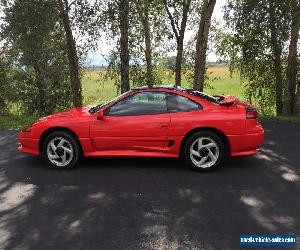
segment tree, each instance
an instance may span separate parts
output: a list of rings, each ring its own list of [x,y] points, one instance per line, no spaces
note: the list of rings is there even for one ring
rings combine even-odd
[[[169,19],[171,24],[172,30],[176,40],[177,46],[177,51],[175,67],[175,85],[180,87],[181,83],[181,77],[182,61],[183,57],[184,37],[187,24],[189,9],[190,11],[191,0],[185,0],[179,1],[175,0],[171,3],[168,2],[168,0],[164,0],[164,5]],[[182,16],[180,24],[180,28],[179,25],[179,21],[177,17],[179,16],[179,10],[181,10],[182,8]],[[170,4],[173,8],[174,12],[176,12],[173,16],[170,10]]]
[[[70,76],[72,91],[73,104],[76,108],[82,105],[82,88],[79,75],[79,66],[76,45],[72,32],[69,15],[70,7],[68,0],[57,0],[59,10],[63,26],[65,32],[67,49],[68,61],[69,66]]]
[[[277,35],[278,30],[277,29],[276,20],[277,22],[276,11],[275,7],[276,8],[275,4],[273,0],[268,0],[268,4],[267,8],[269,20],[270,38],[270,42],[271,48],[273,55],[273,59],[274,63],[273,63],[275,78],[275,82],[276,104],[276,113],[279,115],[283,114],[282,113],[282,109],[283,103],[282,98],[283,90],[282,69],[282,46],[281,42],[282,42]]]
[[[195,60],[194,77],[194,89],[201,91],[203,91],[205,75],[206,53],[207,51],[208,37],[211,24],[211,19],[214,8],[216,1],[217,0],[203,0],[202,8],[201,13],[201,18],[197,35],[196,50]]]
[[[298,77],[297,86],[297,90],[295,100],[294,110],[294,114],[299,116],[300,114],[300,80]]]
[[[234,0],[229,0],[226,5],[224,17],[229,28],[222,36],[222,42],[218,45],[219,53],[230,59],[230,64],[231,70],[238,70],[242,78],[246,83],[246,97],[251,101],[254,97],[262,113],[267,114],[274,114],[275,111],[279,116],[282,112],[283,85],[284,67],[284,63],[286,59],[286,55],[291,19],[291,0],[284,1],[276,0],[269,1],[249,0],[244,0],[240,1]]]
[[[119,5],[119,18],[120,40],[120,60],[121,82],[121,93],[123,93],[129,90],[130,89],[129,78],[129,50],[128,46],[129,20],[129,0],[120,0]]]
[[[129,38],[130,26],[129,28],[130,11],[131,9],[129,0],[100,0],[96,3],[99,7],[99,11],[98,14],[99,18],[98,29],[104,32],[111,43],[115,45],[107,58],[108,66],[106,73],[104,74],[104,78],[111,78],[114,82],[118,89],[123,93],[130,89],[130,82],[129,71],[130,67],[129,63],[130,61]]]
[[[146,85],[151,86],[160,83],[160,75],[157,67],[158,63],[157,56],[163,56],[160,50],[161,44],[164,41],[166,29],[162,21],[164,12],[163,6],[159,1],[151,0],[145,2],[138,0],[130,1],[126,8],[120,6],[121,1],[102,0],[102,6],[105,6],[101,13],[102,19],[102,29],[107,35],[110,41],[116,44],[107,57],[108,68],[103,77],[113,79],[119,90],[124,84],[122,74],[128,75],[125,79],[128,79],[127,90],[131,86],[137,86]],[[122,55],[128,55],[128,60],[123,64],[121,57],[115,55]],[[126,66],[124,70],[121,64]],[[126,10],[126,15],[124,16],[124,10]]]
[[[300,21],[300,1],[298,5],[296,0],[291,3],[293,4],[292,15],[291,30],[289,50],[288,60],[287,73],[285,91],[284,95],[283,112],[286,115],[292,115],[294,110],[295,98],[296,85],[297,75],[297,46],[299,37]],[[299,110],[298,106],[296,110]],[[297,91],[300,92],[300,89]],[[299,114],[300,112],[296,112]]]
[[[5,65],[5,70],[7,81],[11,94],[7,95],[7,100],[16,104],[20,108],[20,112],[24,113],[44,115],[70,106],[71,102],[70,95],[71,97],[67,66],[67,60],[65,48],[65,39],[63,31],[60,25],[58,25],[59,15],[55,1],[47,0],[41,2],[37,0],[29,0],[25,2],[20,0],[15,0],[12,5],[2,0],[3,12],[4,16],[2,20],[1,28],[1,37],[5,43],[5,57],[9,59]]]
[[[7,105],[7,96],[9,81],[8,83],[7,68],[7,63],[4,55],[4,51],[0,51],[0,108],[1,106],[0,112],[0,116],[8,115],[9,113]]]
[[[134,2],[137,10],[140,22],[141,22],[144,36],[145,48],[146,69],[146,82],[149,87],[152,87],[154,83],[155,79],[153,72],[152,58],[151,37],[150,32],[151,32],[149,16],[150,0],[142,0],[144,1],[135,0]]]

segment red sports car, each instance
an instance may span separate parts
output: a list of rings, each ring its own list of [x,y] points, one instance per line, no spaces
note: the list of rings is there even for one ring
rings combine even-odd
[[[22,130],[19,135],[20,151],[42,157],[50,167],[61,169],[70,169],[74,167],[80,157],[124,156],[129,157],[165,157],[176,158],[183,157],[189,166],[194,170],[208,171],[216,168],[226,156],[235,156],[254,155],[264,140],[264,131],[257,119],[257,111],[249,104],[240,102],[234,97],[217,96],[213,97],[200,92],[178,87],[159,86],[151,88],[142,87],[127,92],[107,103],[92,107],[88,106],[73,109],[48,116],[39,120],[29,127]]]

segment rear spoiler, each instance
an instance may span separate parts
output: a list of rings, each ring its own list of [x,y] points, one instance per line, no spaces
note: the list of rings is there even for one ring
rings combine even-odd
[[[231,106],[237,103],[238,102],[238,98],[237,98],[234,96],[217,96],[219,99],[219,105],[224,106]]]

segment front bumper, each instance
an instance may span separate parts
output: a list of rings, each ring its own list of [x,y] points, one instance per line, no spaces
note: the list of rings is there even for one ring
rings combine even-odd
[[[22,152],[25,153],[32,155],[38,156],[40,154],[39,149],[39,140],[31,137],[31,133],[29,132],[20,132],[19,135],[19,141],[20,145],[18,149]]]

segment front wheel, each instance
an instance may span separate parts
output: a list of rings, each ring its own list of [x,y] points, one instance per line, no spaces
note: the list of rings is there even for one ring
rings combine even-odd
[[[75,139],[69,134],[65,132],[61,131],[57,131],[50,134],[46,139],[43,144],[43,150],[42,155],[44,160],[45,160],[49,167],[64,170],[73,168],[76,164],[78,160],[79,156],[79,148],[77,143]]]
[[[223,159],[224,153],[224,146],[219,136],[214,133],[210,131],[201,131],[192,135],[186,142],[184,148],[184,157],[187,163],[192,170],[201,171],[211,171],[218,167]]]

